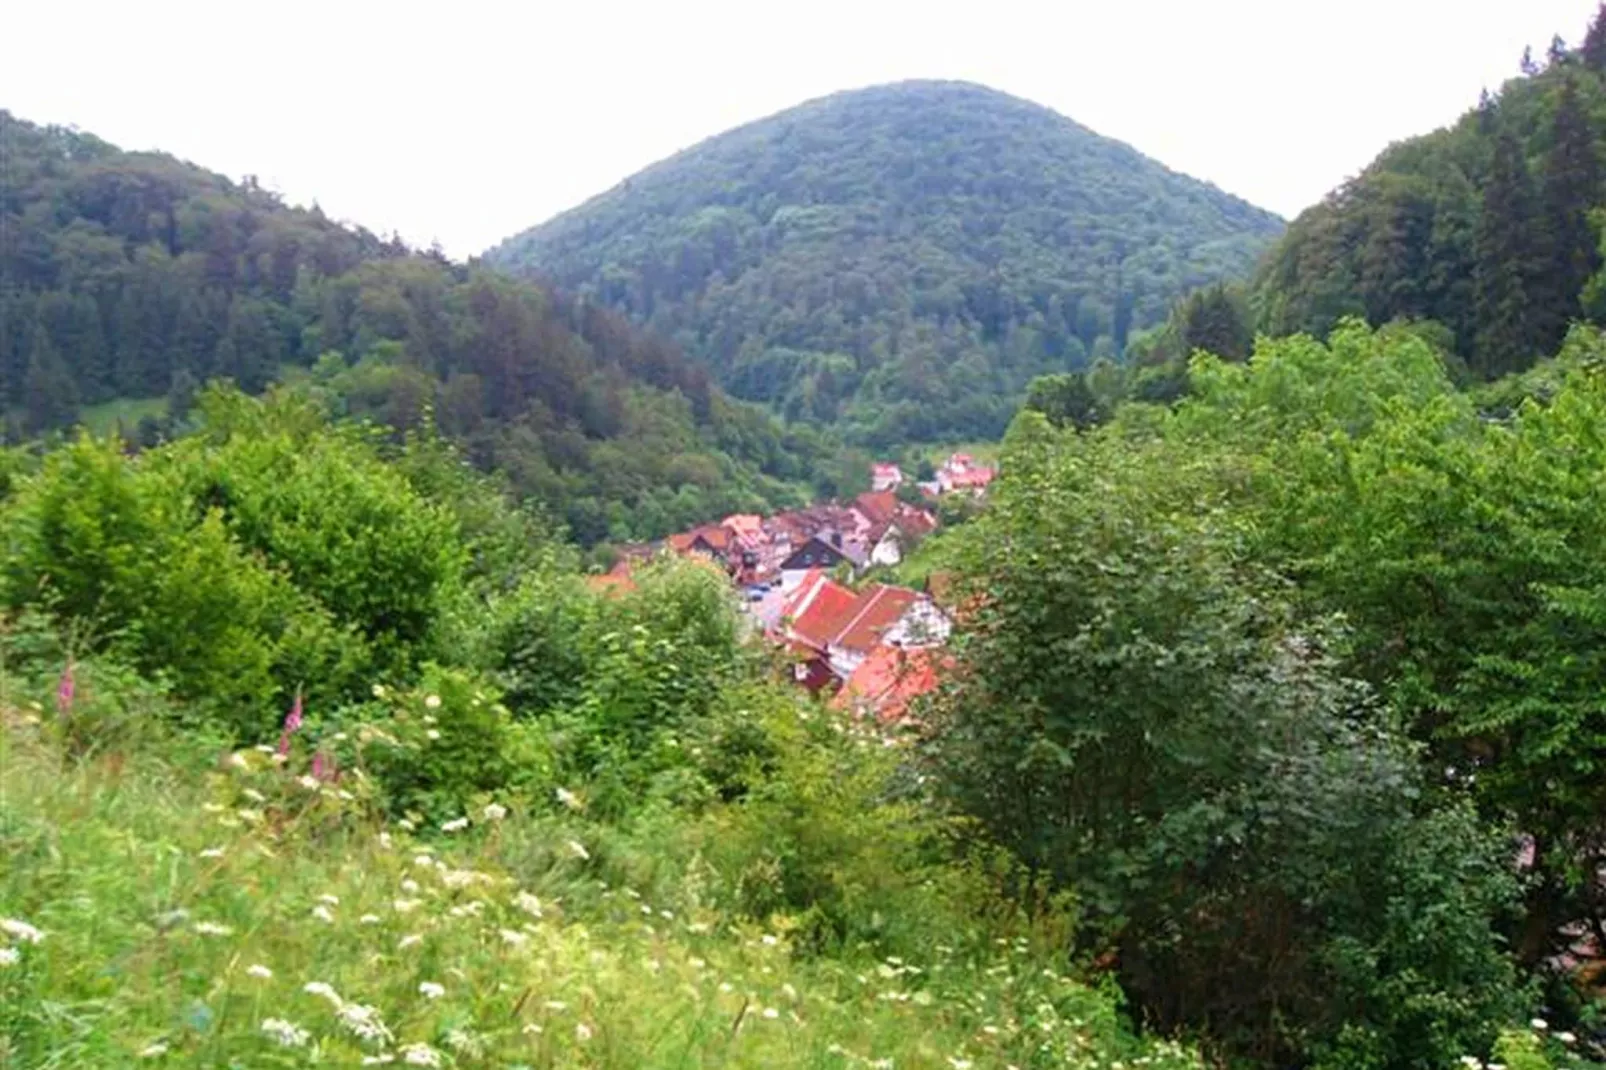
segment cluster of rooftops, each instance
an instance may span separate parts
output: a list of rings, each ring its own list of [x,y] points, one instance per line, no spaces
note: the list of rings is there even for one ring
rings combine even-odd
[[[831,502],[765,517],[742,513],[668,537],[661,544],[627,548],[612,572],[592,579],[598,587],[629,585],[631,562],[661,551],[704,558],[720,567],[743,592],[743,608],[759,631],[789,653],[795,682],[813,692],[831,692],[835,703],[886,723],[904,720],[912,699],[934,688],[951,621],[928,592],[871,581],[855,589],[844,582],[876,565],[895,566],[912,545],[936,529],[938,521],[930,508],[900,499],[897,490],[905,480],[895,464],[872,466],[872,490],[844,503]],[[937,471],[938,479],[919,485],[926,503],[943,493],[984,491],[995,472],[957,453]]]

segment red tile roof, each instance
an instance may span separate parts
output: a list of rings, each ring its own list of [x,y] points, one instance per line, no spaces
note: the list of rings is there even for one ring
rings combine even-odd
[[[790,634],[822,651],[831,643],[836,633],[838,623],[859,600],[851,590],[833,581],[820,570],[816,569],[809,572],[797,591],[782,609],[782,620],[790,619]]]
[[[834,700],[834,704],[842,708],[856,708],[886,723],[903,719],[913,699],[936,690],[938,682],[938,662],[936,652],[928,650],[907,651],[897,647],[883,645],[876,648],[852,674]]]
[[[853,606],[835,622],[836,628],[830,640],[833,645],[855,651],[868,651],[880,644],[886,631],[894,625],[920,597],[918,591],[878,584],[860,595]]]
[[[855,500],[855,507],[875,526],[884,525],[895,516],[900,504],[892,490],[860,494]]]

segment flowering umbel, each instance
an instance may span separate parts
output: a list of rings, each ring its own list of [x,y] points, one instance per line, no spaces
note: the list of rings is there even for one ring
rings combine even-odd
[[[303,717],[303,704],[301,691],[298,687],[293,704],[283,723],[283,728],[277,752],[281,757],[289,754],[291,736],[301,727]]]

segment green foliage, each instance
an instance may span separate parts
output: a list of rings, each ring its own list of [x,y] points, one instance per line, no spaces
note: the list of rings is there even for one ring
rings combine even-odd
[[[963,83],[913,82],[837,94],[725,133],[645,171],[587,204],[493,249],[488,258],[589,295],[680,342],[738,396],[763,402],[796,419],[837,424],[872,446],[971,437],[997,438],[1030,380],[1120,354],[1131,331],[1162,320],[1175,299],[1196,286],[1243,273],[1281,224],[1274,216],[1180,175],[1039,106]]]
[[[515,721],[495,690],[484,681],[465,671],[429,666],[415,688],[401,693],[375,687],[375,696],[386,712],[380,717],[368,717],[346,734],[356,736],[360,763],[377,778],[387,806],[395,815],[415,814],[437,823],[458,818],[474,806],[517,795],[544,794],[551,786],[552,765],[541,734]]]
[[[1600,160],[1602,133],[1606,128],[1606,85],[1601,68],[1560,45],[1544,69],[1526,70],[1450,127],[1391,146],[1360,174],[1299,217],[1262,265],[1252,291],[1260,329],[1279,335],[1302,331],[1324,334],[1345,317],[1360,316],[1378,326],[1398,319],[1438,321],[1454,335],[1454,351],[1486,380],[1522,370],[1559,345],[1570,323],[1587,314],[1598,321],[1601,309],[1589,284],[1602,264],[1587,219],[1606,197]],[[1590,39],[1600,37],[1598,19]]]
[[[0,177],[0,228],[10,237],[0,254],[0,421],[17,433],[42,434],[85,418],[150,446],[182,430],[199,383],[225,377],[253,394],[284,374],[316,381],[332,413],[372,420],[398,432],[441,431],[481,468],[499,470],[514,493],[539,503],[584,542],[655,537],[723,513],[796,505],[815,470],[835,465],[836,444],[817,435],[792,433],[754,407],[734,403],[711,387],[707,371],[601,309],[335,224],[318,212],[289,207],[251,182],[238,184],[166,156],[122,152],[84,134],[29,124],[0,111],[8,165]]]
[[[1323,623],[1295,613],[1286,590],[1245,552],[1249,530],[1222,504],[1221,458],[1193,443],[1133,443],[1124,427],[1086,435],[1016,434],[1005,462],[1009,477],[984,514],[959,536],[958,565],[980,601],[970,613],[959,679],[931,728],[931,758],[942,790],[1039,874],[1076,891],[1085,916],[1074,946],[1086,955],[1112,951],[1124,989],[1163,1028],[1199,1031],[1227,1051],[1281,1066],[1326,1059],[1325,1065],[1441,1066],[1492,1041],[1492,1025],[1521,1012],[1518,986],[1497,934],[1518,893],[1502,840],[1481,830],[1469,809],[1430,806],[1417,756],[1363,685],[1344,676]]]

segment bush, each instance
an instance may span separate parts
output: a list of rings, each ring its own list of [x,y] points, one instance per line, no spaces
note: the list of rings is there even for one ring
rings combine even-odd
[[[516,722],[493,688],[469,672],[431,665],[415,689],[397,692],[374,688],[382,714],[366,718],[346,732],[357,737],[361,762],[379,781],[389,810],[395,814],[417,814],[436,822],[452,820],[486,801],[533,793],[544,796],[551,791],[552,764],[539,729]]]

